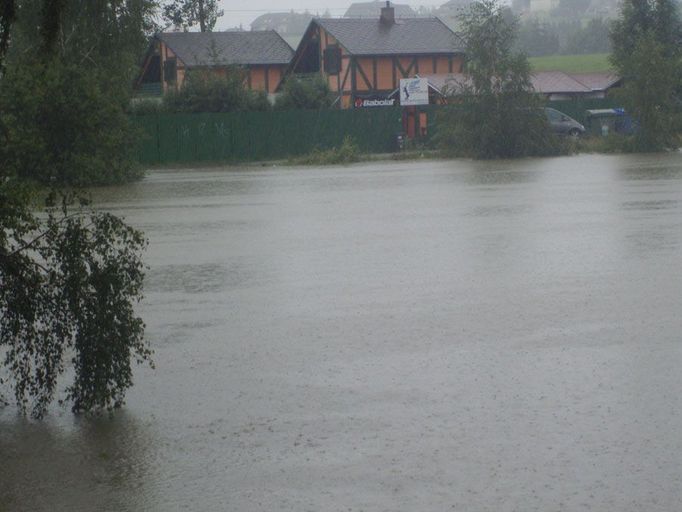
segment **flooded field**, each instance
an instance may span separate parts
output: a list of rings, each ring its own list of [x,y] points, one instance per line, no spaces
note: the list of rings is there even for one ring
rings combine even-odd
[[[12,407],[0,409],[0,511],[387,511],[567,511],[668,512],[682,508],[682,154],[659,156],[591,156],[499,162],[441,161],[363,164],[342,168],[264,168],[155,171],[139,184],[96,191],[98,203],[145,231],[150,240],[146,299],[141,308],[158,369],[138,368],[126,409],[111,419],[77,418],[56,406],[42,424],[19,419]]]

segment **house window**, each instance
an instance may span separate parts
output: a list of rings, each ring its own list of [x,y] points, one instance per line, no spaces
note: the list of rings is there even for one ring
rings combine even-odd
[[[338,47],[329,47],[324,50],[324,72],[330,75],[338,75],[341,71],[341,62],[342,58],[341,53],[341,49]]]
[[[161,68],[160,57],[157,55],[153,55],[150,59],[144,74],[141,81],[143,83],[161,83]]]
[[[177,78],[177,67],[176,58],[168,59],[164,62],[164,82],[175,82]]]

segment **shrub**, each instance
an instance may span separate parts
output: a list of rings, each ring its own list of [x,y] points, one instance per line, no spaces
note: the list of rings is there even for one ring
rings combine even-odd
[[[235,67],[228,69],[225,75],[220,75],[211,70],[190,72],[186,75],[183,85],[179,91],[167,94],[164,98],[163,103],[166,110],[172,112],[197,113],[204,112],[228,112],[254,110],[268,110],[270,106],[265,93],[254,91],[249,91],[245,86],[244,70]]]
[[[330,108],[334,100],[328,84],[320,75],[308,75],[304,76],[291,76],[285,83],[282,91],[278,97],[275,104],[275,108],[279,110],[310,109],[319,109]]]
[[[145,98],[143,99],[133,99],[130,104],[128,110],[129,113],[135,115],[141,115],[156,114],[164,111],[163,100],[160,98]]]
[[[322,150],[316,149],[308,154],[291,160],[291,163],[297,165],[325,165],[348,164],[360,161],[362,156],[360,149],[351,136],[346,136],[339,147]]]

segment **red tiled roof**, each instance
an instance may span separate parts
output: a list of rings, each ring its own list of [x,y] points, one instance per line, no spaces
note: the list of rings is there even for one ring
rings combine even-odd
[[[619,82],[620,78],[612,74],[604,73],[569,74],[558,71],[549,71],[547,72],[536,72],[531,77],[532,85],[536,92],[547,94],[570,93],[586,93],[605,90]],[[468,80],[466,74],[457,74],[429,75],[419,75],[423,78],[427,78],[431,86],[438,91],[442,91],[446,88],[455,88],[459,85],[466,84]]]
[[[604,91],[620,82],[621,78],[609,72],[597,72],[595,73],[572,73],[571,77],[578,81],[593,91]]]
[[[546,94],[557,93],[586,93],[591,92],[591,89],[576,80],[566,73],[558,71],[550,71],[546,72],[534,72],[531,78],[533,87],[537,92]]]

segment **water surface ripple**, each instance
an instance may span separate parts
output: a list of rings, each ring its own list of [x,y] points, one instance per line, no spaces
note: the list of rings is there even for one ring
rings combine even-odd
[[[56,406],[43,424],[19,420],[11,407],[0,410],[0,511],[406,511],[569,511],[668,512],[682,509],[682,153],[662,156],[586,156],[506,162],[447,161],[362,164],[344,168],[262,168],[155,171],[137,185],[95,191],[97,202],[145,231],[149,238],[147,294],[141,309],[155,353],[156,371],[139,367],[126,409],[112,419],[76,418]]]

